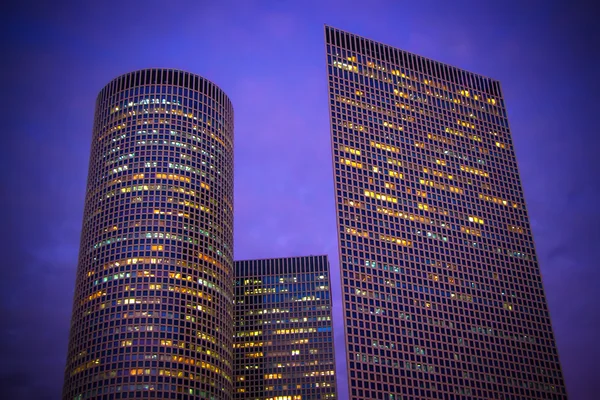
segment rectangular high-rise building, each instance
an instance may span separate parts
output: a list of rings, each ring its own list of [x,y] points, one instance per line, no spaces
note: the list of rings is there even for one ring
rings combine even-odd
[[[325,27],[331,128],[349,391],[349,399],[566,399],[566,393],[546,301],[500,85],[497,81],[335,29]]]
[[[336,399],[335,364],[332,325],[332,305],[330,287],[329,262],[327,256],[308,256],[287,258],[235,261],[235,283],[234,398],[242,400],[291,400]]]

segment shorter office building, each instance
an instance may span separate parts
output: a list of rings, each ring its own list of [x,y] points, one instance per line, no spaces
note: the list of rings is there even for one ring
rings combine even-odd
[[[334,345],[332,327],[332,309],[330,285],[329,264],[327,256],[309,256],[272,259],[235,261],[235,314],[234,369],[235,382],[234,399],[261,400],[287,400],[336,399],[336,393]]]

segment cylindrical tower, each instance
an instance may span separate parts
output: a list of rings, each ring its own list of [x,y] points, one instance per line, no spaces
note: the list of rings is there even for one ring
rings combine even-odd
[[[232,390],[233,282],[233,111],[230,100],[219,87],[199,76],[171,69],[148,69],[129,73],[115,79],[102,89],[97,99],[78,266],[63,395],[64,400],[138,398],[155,399],[230,399]]]

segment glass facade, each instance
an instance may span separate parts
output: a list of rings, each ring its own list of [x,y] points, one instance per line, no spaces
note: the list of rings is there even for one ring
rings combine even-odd
[[[349,391],[350,399],[542,399],[566,399],[565,389],[505,109],[499,82],[326,26],[325,30],[331,128]]]
[[[335,365],[332,324],[332,309],[330,291],[329,263],[326,255],[290,258],[236,261],[234,363],[235,389],[234,398],[242,400],[303,400],[336,398]]]
[[[152,399],[230,399],[232,386],[233,286],[233,108],[227,96],[212,83],[198,76],[175,70],[149,69],[129,73],[114,79],[100,93],[97,99],[81,240],[63,396],[65,400],[136,398]]]

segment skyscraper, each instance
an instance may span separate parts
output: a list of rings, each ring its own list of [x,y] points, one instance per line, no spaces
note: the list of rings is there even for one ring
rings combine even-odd
[[[335,364],[332,324],[332,309],[330,286],[329,263],[326,256],[309,256],[274,259],[236,261],[235,304],[234,374],[235,378],[235,399],[246,400],[301,400],[336,399]]]
[[[228,97],[214,84],[196,75],[169,69],[148,69],[129,73],[116,78],[101,90],[97,99],[81,240],[63,396],[65,400],[137,398],[176,399],[230,399],[232,387],[233,288],[233,110]]]
[[[566,394],[504,104],[500,82],[329,27],[325,27],[331,127],[349,390],[351,399],[425,399],[492,398],[515,399],[566,398]]]

